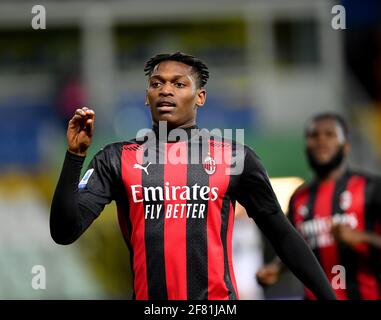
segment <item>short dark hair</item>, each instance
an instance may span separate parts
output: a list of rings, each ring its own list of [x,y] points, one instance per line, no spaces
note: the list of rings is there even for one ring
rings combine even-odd
[[[321,120],[330,119],[335,121],[341,128],[344,134],[345,140],[348,140],[349,136],[349,130],[348,125],[345,119],[340,115],[336,113],[332,112],[323,112],[325,113],[321,113],[317,114],[310,118],[306,125],[305,129],[305,133],[307,136],[308,127],[310,123],[316,122]]]
[[[197,58],[191,55],[186,54],[181,52],[176,52],[172,54],[158,54],[150,58],[146,63],[144,67],[145,75],[150,76],[154,70],[155,66],[164,61],[174,61],[181,62],[192,67],[194,71],[197,75],[197,84],[199,88],[204,87],[209,79],[209,73],[208,68],[204,62]]]

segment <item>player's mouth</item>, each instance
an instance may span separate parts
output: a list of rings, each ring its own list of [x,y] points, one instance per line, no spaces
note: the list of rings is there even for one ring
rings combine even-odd
[[[314,152],[315,154],[321,156],[325,156],[330,154],[330,149],[326,147],[319,147],[314,150]]]
[[[176,106],[176,103],[170,100],[160,100],[162,101],[158,101],[158,104],[157,102],[156,106],[160,112],[169,112],[173,110]]]
[[[313,154],[315,159],[319,162],[321,163],[325,163],[326,162],[330,159],[332,155],[330,151],[326,149],[316,149],[318,150],[314,150]]]

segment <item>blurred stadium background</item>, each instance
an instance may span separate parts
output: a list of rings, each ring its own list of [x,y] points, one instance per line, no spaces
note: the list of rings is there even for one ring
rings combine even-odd
[[[310,178],[304,154],[302,131],[305,120],[314,113],[329,110],[341,112],[353,126],[351,163],[372,172],[379,172],[381,155],[380,141],[381,127],[381,1],[276,0],[138,1],[10,1],[0,0],[0,289],[0,299],[128,299],[131,295],[131,280],[128,251],[119,233],[114,204],[110,205],[79,241],[68,247],[55,245],[49,235],[48,222],[50,203],[65,151],[65,131],[68,118],[78,105],[90,105],[97,113],[95,139],[86,163],[103,144],[134,137],[138,129],[150,127],[150,117],[144,102],[146,80],[143,71],[144,62],[155,53],[181,51],[193,54],[205,60],[210,68],[207,103],[199,113],[199,126],[209,128],[245,128],[245,142],[256,149],[272,178],[298,177],[297,182]],[[234,243],[236,272],[243,299],[289,299],[301,297],[300,284],[288,273],[277,287],[262,292],[255,284],[254,273],[263,260],[270,259],[273,253],[257,232],[250,230],[235,233]],[[346,7],[346,30],[334,30],[331,26],[332,6],[340,3]],[[36,4],[45,5],[47,18],[45,30],[33,30],[31,8]],[[47,290],[34,290],[31,285],[33,265],[42,265],[46,268]],[[285,206],[294,184],[276,183],[277,191]],[[241,221],[245,217],[237,219],[236,227],[243,230],[248,224]]]

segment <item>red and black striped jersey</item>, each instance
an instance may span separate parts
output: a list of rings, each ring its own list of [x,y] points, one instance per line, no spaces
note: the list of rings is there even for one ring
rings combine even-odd
[[[133,299],[239,299],[232,263],[232,238],[235,202],[238,201],[245,206],[249,215],[254,218],[269,214],[282,213],[266,172],[259,159],[252,149],[242,145],[243,154],[239,155],[236,141],[219,140],[214,138],[204,139],[197,133],[185,140],[164,143],[157,140],[153,143],[134,140],[109,145],[95,155],[80,185],[79,198],[79,205],[84,206],[95,215],[99,215],[105,205],[114,199],[117,205],[120,228],[130,251],[133,280]],[[232,159],[238,159],[234,165],[242,165],[242,172],[233,172]],[[155,155],[157,161],[145,161],[145,155],[150,152]],[[196,150],[199,154],[198,161],[190,156]],[[170,161],[171,155],[176,155],[177,162]],[[215,161],[218,155],[223,157],[224,161]],[[204,157],[202,150],[208,149],[208,155]]]
[[[381,235],[381,178],[357,172],[348,171],[337,180],[330,180],[322,182],[313,181],[300,187],[291,198],[289,212],[289,218],[296,228],[303,236],[312,249],[322,266],[331,283],[335,282],[334,278],[341,270],[334,266],[342,266],[345,278],[344,286],[337,283],[337,286],[333,286],[338,299],[381,299],[381,251],[366,244],[360,244],[353,246],[346,245],[335,240],[331,232],[331,227],[336,224],[347,224],[356,229],[362,231],[373,232]],[[307,298],[314,299],[313,293],[305,289]]]

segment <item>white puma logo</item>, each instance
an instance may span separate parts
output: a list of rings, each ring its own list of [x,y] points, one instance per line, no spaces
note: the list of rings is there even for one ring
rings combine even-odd
[[[148,170],[147,170],[149,166],[151,163],[152,162],[149,162],[146,167],[141,166],[143,165],[138,164],[134,164],[133,168],[137,168],[145,171],[146,174],[149,175],[148,172]]]

